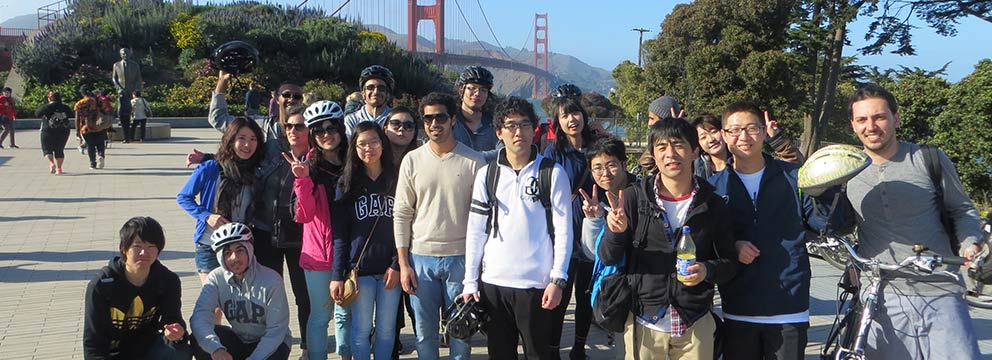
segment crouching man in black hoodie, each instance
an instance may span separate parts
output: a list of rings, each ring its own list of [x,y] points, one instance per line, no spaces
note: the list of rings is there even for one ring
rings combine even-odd
[[[186,326],[181,313],[181,283],[179,277],[158,261],[158,257],[165,244],[163,229],[157,221],[149,217],[134,217],[127,221],[120,230],[120,256],[115,257],[87,286],[85,302],[85,319],[83,340],[84,358],[88,360],[101,359],[190,359],[192,355],[187,346]]]
[[[648,141],[658,172],[639,183],[633,184],[620,192],[617,201],[607,195],[611,208],[607,217],[608,230],[598,251],[603,264],[616,265],[626,258],[626,270],[632,293],[633,300],[624,335],[626,359],[713,359],[715,320],[711,312],[715,285],[732,279],[737,271],[737,257],[732,234],[733,225],[731,209],[708,182],[692,175],[693,163],[700,151],[696,129],[682,118],[666,118],[652,124]],[[685,278],[679,281],[676,275],[676,251],[683,225],[689,227],[695,246],[695,263],[685,268]]]

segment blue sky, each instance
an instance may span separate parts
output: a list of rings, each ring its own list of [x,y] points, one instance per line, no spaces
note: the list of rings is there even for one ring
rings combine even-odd
[[[614,1],[570,0],[457,0],[462,9],[470,19],[481,19],[478,8],[481,3],[495,32],[504,46],[518,48],[525,45],[530,48],[533,43],[531,32],[535,13],[549,13],[549,47],[551,51],[572,55],[589,64],[610,70],[623,60],[636,61],[637,45],[637,33],[630,30],[636,27],[650,29],[645,38],[657,36],[662,21],[675,5],[685,1],[637,0]],[[902,66],[936,69],[949,61],[947,79],[956,81],[971,72],[978,61],[992,56],[987,46],[977,46],[980,34],[992,34],[992,24],[972,17],[964,19],[958,27],[958,37],[944,37],[938,35],[921,23],[919,28],[913,32],[918,56],[898,56],[889,54],[859,58],[859,63],[887,68]],[[23,14],[35,13],[38,5],[34,1],[0,0],[0,21]],[[869,23],[868,19],[861,19],[848,27],[852,45],[845,50],[846,55],[854,54],[857,48],[864,45],[863,36]],[[473,28],[481,40],[495,43],[485,23],[473,24]],[[318,5],[326,8],[335,8],[345,0],[309,0],[308,5]],[[352,0],[347,9],[356,11],[374,0]],[[459,30],[448,33],[467,41],[473,39],[463,25]],[[382,16],[379,18],[394,24],[406,21],[395,16]],[[377,0],[378,3],[388,3],[405,7],[406,0]],[[274,0],[271,2],[296,5],[300,0]],[[449,12],[456,9],[454,0],[446,1]],[[448,22],[462,21],[449,15]],[[421,3],[432,3],[432,0],[420,0]],[[207,2],[202,0],[194,0],[197,4]]]

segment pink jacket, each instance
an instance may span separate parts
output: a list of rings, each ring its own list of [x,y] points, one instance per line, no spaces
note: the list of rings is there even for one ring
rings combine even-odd
[[[295,221],[303,225],[303,236],[302,251],[299,264],[303,269],[313,271],[328,271],[332,270],[333,248],[333,242],[331,224],[330,210],[324,185],[318,185],[315,192],[313,180],[309,177],[294,179],[294,190],[297,200]]]

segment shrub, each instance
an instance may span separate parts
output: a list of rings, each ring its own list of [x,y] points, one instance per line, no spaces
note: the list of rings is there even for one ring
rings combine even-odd
[[[319,99],[326,100],[330,100],[341,104],[345,97],[346,96],[344,88],[335,83],[328,83],[323,80],[318,79],[314,80],[311,80],[305,83],[302,87],[303,93],[309,93],[311,92],[317,95]]]
[[[187,13],[181,13],[178,17],[169,24],[169,30],[176,47],[183,50],[200,48],[204,45],[205,40],[203,35],[198,28],[199,16],[192,16]]]

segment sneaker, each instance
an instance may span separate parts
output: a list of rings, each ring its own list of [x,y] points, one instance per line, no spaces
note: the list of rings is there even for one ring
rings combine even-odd
[[[89,167],[89,170],[96,170],[95,164],[91,164]]]
[[[127,140],[124,140],[120,143],[124,144],[128,144],[131,142]]]
[[[86,147],[82,146],[79,146],[78,149],[81,155],[85,155],[86,153]]]
[[[20,148],[19,146],[15,145],[11,144],[13,145],[10,145],[10,148]]]
[[[55,172],[56,175],[60,175],[64,173],[63,172],[62,168],[57,168]]]
[[[50,172],[51,174],[55,174],[56,172],[56,166],[54,165],[50,165],[49,168],[50,168]]]
[[[99,157],[97,161],[97,168],[99,169],[103,169],[105,164],[105,158],[103,157]]]

